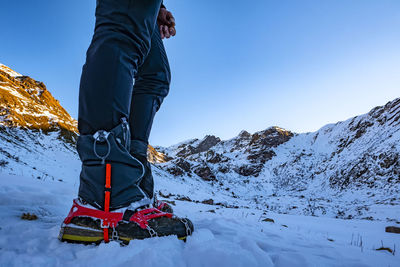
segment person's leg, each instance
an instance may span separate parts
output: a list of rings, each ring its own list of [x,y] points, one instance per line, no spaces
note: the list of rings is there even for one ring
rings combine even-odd
[[[168,94],[171,77],[169,64],[163,43],[159,31],[155,30],[151,39],[151,49],[143,64],[139,68],[135,80],[131,103],[129,122],[131,133],[131,144],[130,151],[133,156],[139,159],[146,167],[146,172],[141,182],[140,187],[151,197],[153,197],[153,178],[151,173],[150,164],[146,161],[147,153],[148,141],[154,117],[164,99]]]
[[[105,164],[101,157],[106,156],[105,161],[112,163],[113,185],[111,200],[111,208],[114,209],[148,197],[138,186],[142,177],[142,165],[129,154],[129,142],[127,135],[127,124],[121,123],[122,118],[129,118],[133,81],[139,66],[142,65],[150,49],[152,36],[155,28],[157,15],[161,4],[161,0],[98,0],[96,10],[96,24],[93,38],[87,53],[86,63],[83,68],[80,87],[79,102],[78,128],[81,135],[78,140],[78,145],[77,149],[83,163],[80,182],[79,196],[88,203],[103,208],[104,197]],[[104,129],[107,133],[97,132]]]
[[[129,117],[133,85],[133,77],[138,77],[135,87],[133,112],[143,117],[144,121],[139,121],[133,133],[147,140],[153,117],[168,89],[152,85],[157,75],[150,75],[150,67],[158,57],[153,50],[149,53],[157,14],[162,0],[99,0],[97,5],[95,34],[87,55],[87,60],[83,70],[80,89],[79,118],[78,127],[81,134],[78,139],[77,148],[82,164],[80,179],[79,199],[75,201],[60,230],[59,239],[63,241],[85,243],[83,244],[106,242],[117,240],[126,244],[129,240],[172,235],[184,240],[194,229],[190,220],[176,216],[151,207],[152,188],[145,191],[141,188],[150,188],[146,184],[150,179],[143,180],[146,175],[145,169],[150,165],[141,163],[131,152],[130,145],[131,140],[128,119],[137,120]],[[135,75],[140,65],[140,75]],[[149,87],[156,91],[150,94]],[[87,203],[95,207],[86,207]],[[119,207],[124,209],[116,211]]]

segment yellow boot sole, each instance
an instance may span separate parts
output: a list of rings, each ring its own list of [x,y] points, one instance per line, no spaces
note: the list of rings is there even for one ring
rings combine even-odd
[[[71,227],[64,225],[61,229],[58,237],[60,241],[72,243],[89,244],[100,244],[104,239],[103,235],[103,231],[99,230],[80,227]],[[129,244],[129,241],[134,240],[133,238],[123,237],[120,236],[119,239],[121,241],[125,244]],[[187,236],[182,237],[178,237],[179,240],[186,242]],[[112,241],[111,235],[109,237]]]

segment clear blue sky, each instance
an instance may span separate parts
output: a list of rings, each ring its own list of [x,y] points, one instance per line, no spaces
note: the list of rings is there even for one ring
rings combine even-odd
[[[400,0],[316,0],[312,1],[266,0],[243,1],[235,0],[204,0],[198,1],[176,0],[164,0],[167,7],[174,13],[177,23],[177,37],[165,41],[173,74],[173,80],[170,93],[156,117],[150,141],[155,145],[168,145],[190,138],[213,134],[225,139],[235,136],[243,129],[252,132],[276,125],[298,132],[314,131],[325,124],[339,121],[368,111],[372,108],[400,96]],[[45,82],[51,92],[73,116],[77,117],[78,89],[81,69],[93,30],[95,0],[24,0],[20,1],[2,1],[0,11],[1,24],[0,61],[19,72]]]

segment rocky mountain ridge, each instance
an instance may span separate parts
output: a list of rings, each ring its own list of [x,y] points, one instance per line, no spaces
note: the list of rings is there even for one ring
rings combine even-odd
[[[61,131],[64,136],[71,138],[77,134],[77,123],[51,94],[47,89],[43,82],[37,81],[28,76],[21,75],[3,64],[0,64],[0,126],[12,128],[20,128],[33,130],[50,131]]]
[[[201,140],[193,139],[168,148],[157,147],[155,148],[164,154],[171,160],[166,170],[172,174],[177,175],[181,175],[185,174],[189,175],[196,174],[205,180],[214,180],[216,177],[216,173],[225,173],[232,171],[244,177],[250,176],[257,177],[260,173],[265,163],[277,154],[272,149],[288,141],[295,134],[279,127],[270,127],[268,129],[251,134],[246,131],[242,131],[238,136],[232,139],[224,141],[217,137],[208,135]],[[234,164],[240,161],[244,164]]]
[[[380,107],[375,108],[365,115],[357,116],[346,121],[328,125],[313,133],[297,134],[278,127],[273,127],[251,134],[243,130],[237,137],[222,142],[217,136],[206,136],[203,140],[194,139],[166,148],[156,146],[157,150],[165,154],[169,161],[160,165],[173,175],[191,175],[196,174],[206,180],[212,180],[221,174],[233,173],[244,177],[257,177],[267,168],[273,176],[285,177],[287,186],[301,177],[305,180],[311,180],[326,173],[328,169],[332,171],[327,179],[330,186],[344,188],[350,185],[358,186],[365,185],[370,187],[377,186],[377,179],[382,179],[381,183],[400,183],[400,136],[400,97]],[[373,182],[371,177],[375,177]]]

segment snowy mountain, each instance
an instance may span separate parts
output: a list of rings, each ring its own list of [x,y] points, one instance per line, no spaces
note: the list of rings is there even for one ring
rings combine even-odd
[[[222,191],[228,191],[233,195],[257,204],[260,208],[265,207],[285,213],[298,214],[323,215],[327,214],[334,217],[349,218],[355,217],[372,219],[380,216],[373,210],[385,205],[399,206],[400,201],[400,97],[381,107],[377,107],[366,114],[352,118],[346,121],[328,125],[313,133],[296,134],[278,127],[273,127],[253,134],[243,131],[237,136],[229,140],[223,141],[214,136],[207,136],[201,140],[193,139],[167,148],[156,147],[171,160],[158,164],[163,169],[176,176],[195,176],[211,183]]]
[[[400,163],[399,159],[400,147],[400,98],[376,108],[367,114],[355,117],[346,121],[325,126],[316,132],[303,134],[296,134],[278,127],[273,127],[253,134],[243,131],[235,138],[223,142],[216,136],[207,136],[202,140],[193,139],[167,148],[156,147],[171,159],[166,169],[174,174],[188,175],[197,174],[205,180],[217,179],[222,181],[227,174],[235,174],[243,177],[257,177],[261,174],[270,176],[279,189],[304,191],[310,182],[321,181],[329,182],[329,187],[342,189],[356,187],[380,188],[393,186],[400,183]],[[198,169],[207,170],[201,173]]]
[[[328,125],[315,132],[299,134],[277,127],[272,127],[252,134],[244,131],[228,141],[214,136],[188,140],[169,147],[149,147],[148,159],[153,163],[153,172],[159,197],[173,205],[178,215],[187,216],[193,220],[196,228],[195,234],[184,244],[171,237],[133,242],[127,248],[120,248],[116,243],[97,247],[62,244],[56,239],[60,224],[70,207],[72,198],[76,197],[79,184],[80,161],[75,150],[75,142],[77,135],[76,122],[51,95],[43,83],[17,73],[4,65],[0,65],[0,182],[0,266],[84,266],[93,265],[124,266],[134,262],[144,266],[380,266],[395,266],[400,260],[398,253],[393,252],[400,244],[400,236],[383,231],[387,225],[400,226],[400,98],[346,121]],[[20,220],[21,213],[37,214],[38,220],[32,221]]]
[[[0,63],[0,170],[7,173],[30,176],[41,179],[63,180],[63,174],[72,166],[66,166],[70,161],[74,162],[74,168],[77,168],[77,155],[74,148],[77,135],[77,123],[51,94],[43,83],[18,73]]]

